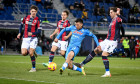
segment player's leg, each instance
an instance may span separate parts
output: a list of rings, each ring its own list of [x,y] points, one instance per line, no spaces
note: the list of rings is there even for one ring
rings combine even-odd
[[[76,66],[81,67],[82,67],[93,59],[96,55],[97,54],[101,53],[101,51],[102,51],[100,46],[97,47],[88,55],[84,61],[79,64],[78,63],[74,63]]]
[[[58,43],[54,42],[53,41],[52,46],[49,57],[49,62],[47,63],[43,63],[42,62],[43,66],[47,67],[49,63],[51,63],[52,62],[54,58],[54,54],[58,47],[60,47],[60,44],[58,40]]]
[[[63,70],[64,70],[68,67],[68,63],[66,63],[66,61],[65,62],[62,67],[61,69],[60,67],[60,74],[62,75]],[[69,46],[68,49],[67,48],[65,59],[67,59],[68,56],[71,50],[71,48]]]
[[[61,54],[65,59],[65,54],[67,49],[68,43],[67,41],[60,41],[61,49]]]
[[[107,57],[108,55],[109,57],[109,53],[104,51],[103,50],[102,57],[103,63],[105,67],[105,71],[106,71],[104,75],[100,76],[103,77],[111,77],[110,71],[109,68],[109,61]]]
[[[23,38],[23,39],[21,47],[21,54],[24,56],[28,55],[29,51],[28,53],[28,50],[30,46],[29,42],[30,44],[30,39],[28,38]]]
[[[28,50],[26,48],[22,48],[21,50],[21,54],[24,56],[28,55]]]
[[[31,48],[30,49],[30,56],[32,64],[32,67],[30,71],[28,72],[36,72],[36,65],[35,67],[36,63],[36,59],[34,55],[34,53],[35,49]]]
[[[65,58],[65,52],[67,51],[61,50],[60,54]]]
[[[104,48],[106,41],[106,40],[102,41],[100,44],[100,46],[96,47],[86,58],[84,61],[79,64],[80,63],[72,63],[75,65],[79,67],[82,67],[89,62],[96,56],[94,55],[101,53],[102,51],[105,47]]]
[[[114,41],[106,40],[106,43],[104,44],[106,44],[104,49],[101,49],[103,50],[102,55],[102,57],[103,63],[105,67],[105,71],[106,71],[104,75],[100,76],[103,77],[111,77],[111,74],[109,68],[109,61],[107,57],[107,55],[108,57],[110,53],[113,53],[113,51],[117,46],[117,41]]]
[[[84,69],[84,67],[82,67],[80,68],[75,65],[71,64],[73,63],[72,59],[68,65],[68,68],[74,70],[74,71],[78,71],[82,73],[84,75],[86,75]]]
[[[68,65],[73,57],[74,57],[74,52],[72,51],[71,50],[68,54],[68,55],[65,62],[62,67],[63,71],[68,67]]]
[[[36,59],[34,54],[36,46],[37,46],[38,40],[37,38],[31,38],[30,46],[30,50],[29,51],[32,64],[32,67],[30,71],[28,72],[36,72]]]
[[[54,54],[58,47],[54,45],[52,45],[51,51],[49,57],[49,63],[51,63],[52,62],[54,58]]]

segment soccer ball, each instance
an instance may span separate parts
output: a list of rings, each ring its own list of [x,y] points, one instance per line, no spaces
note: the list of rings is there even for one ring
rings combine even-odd
[[[48,69],[51,71],[55,71],[57,67],[56,63],[52,62],[50,64],[49,62]]]

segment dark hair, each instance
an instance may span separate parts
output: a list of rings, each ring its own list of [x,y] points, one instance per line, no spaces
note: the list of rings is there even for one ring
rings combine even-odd
[[[35,9],[37,11],[38,11],[38,7],[34,5],[32,5],[30,9],[30,10]]]
[[[114,10],[112,11],[117,12],[117,7],[110,7],[110,10]]]
[[[83,20],[79,18],[78,19],[77,18],[75,22],[77,23],[78,22],[83,23]]]
[[[68,17],[69,13],[66,9],[65,11],[62,12],[65,12],[67,15]]]

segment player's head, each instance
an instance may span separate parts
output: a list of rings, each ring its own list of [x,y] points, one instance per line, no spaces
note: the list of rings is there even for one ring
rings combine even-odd
[[[63,11],[61,15],[62,19],[62,20],[66,20],[69,14],[70,13],[66,10],[64,11]]]
[[[34,17],[36,16],[38,9],[38,7],[34,5],[32,5],[30,9],[31,16]]]
[[[117,15],[117,7],[110,7],[110,15],[112,19]]]
[[[76,19],[75,24],[75,25],[77,29],[81,29],[83,26],[83,20],[81,19]]]

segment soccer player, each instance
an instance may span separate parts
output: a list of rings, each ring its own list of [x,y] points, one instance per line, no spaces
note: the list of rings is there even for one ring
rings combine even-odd
[[[21,47],[21,52],[23,56],[29,55],[28,54],[28,50],[29,48],[30,59],[31,57],[32,66],[31,70],[28,72],[36,72],[36,66],[35,68],[36,60],[34,54],[36,46],[37,46],[38,41],[37,36],[41,33],[41,29],[42,29],[41,23],[39,19],[36,15],[38,10],[38,7],[37,7],[33,5],[32,5],[30,9],[30,12],[31,14],[25,17],[24,18],[22,22],[21,23],[19,30],[19,35],[18,33],[17,38],[20,38],[22,29],[24,24],[25,24],[24,32],[23,37],[23,39]]]
[[[65,31],[71,31],[72,33],[72,34],[68,48],[66,52],[66,56],[65,57],[66,61],[65,62],[60,70],[60,74],[62,74],[63,71],[68,67],[70,69],[75,70],[81,72],[85,75],[86,75],[83,68],[80,68],[74,65],[72,65],[72,63],[74,59],[74,58],[78,53],[80,49],[82,40],[86,37],[84,36],[89,36],[93,37],[97,45],[99,45],[97,37],[92,33],[88,30],[83,28],[83,20],[81,19],[77,19],[75,22],[75,26],[71,26],[66,28],[62,30],[58,36],[56,37],[54,41],[57,42],[58,42],[58,40]]]
[[[65,52],[67,48],[68,44],[68,39],[71,35],[73,33],[69,32],[71,33],[68,32],[64,32],[63,34],[59,39],[57,43],[55,42],[52,43],[52,46],[49,58],[49,62],[47,63],[43,63],[43,64],[45,67],[49,65],[48,64],[52,62],[54,58],[54,54],[57,49],[57,48],[61,48],[61,55],[64,56],[65,56]],[[70,22],[67,20],[67,18],[69,14],[69,12],[67,11],[63,11],[61,15],[62,19],[63,20],[58,21],[57,26],[57,27],[54,32],[50,35],[51,40],[55,34],[60,33],[60,32],[62,29],[66,29],[65,28],[70,26]]]
[[[95,56],[95,55],[101,53],[102,51],[102,58],[105,68],[106,71],[104,75],[100,76],[103,77],[111,77],[111,74],[109,68],[109,61],[107,57],[108,55],[109,57],[109,54],[113,53],[113,51],[117,46],[118,40],[120,37],[120,30],[125,30],[120,28],[124,28],[120,26],[122,26],[122,22],[126,22],[126,19],[122,16],[120,14],[120,9],[115,7],[111,7],[110,10],[110,15],[112,19],[112,20],[109,26],[107,37],[104,41],[101,42],[99,46],[98,46],[87,56],[85,60],[78,65],[78,64],[75,63],[76,66],[77,64],[80,68],[81,67],[92,60]]]

